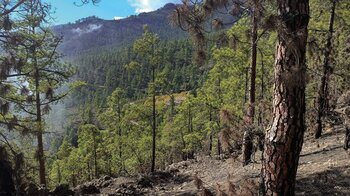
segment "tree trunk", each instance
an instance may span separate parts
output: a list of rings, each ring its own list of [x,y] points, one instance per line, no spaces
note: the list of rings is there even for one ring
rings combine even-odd
[[[221,144],[219,136],[219,135],[218,133],[217,144],[217,155],[221,155]]]
[[[58,184],[61,184],[62,178],[60,164],[58,161],[57,167],[58,179]]]
[[[213,131],[212,129],[209,137],[209,155],[210,157],[212,152],[213,146]],[[212,121],[212,111],[210,106],[209,111],[209,120],[211,124]]]
[[[1,145],[0,147],[0,190],[0,195],[7,195],[12,196],[10,195],[15,195],[15,184],[13,180],[13,172],[10,164],[8,160],[6,150]]]
[[[193,121],[192,117],[191,104],[189,104],[188,109],[188,129],[189,133],[192,133],[193,131],[193,126],[192,119]],[[192,149],[191,151],[186,154],[188,154],[187,157],[189,159],[194,159],[194,150]]]
[[[245,70],[246,74],[245,72],[245,87],[244,100],[244,104],[243,104],[244,106],[247,102],[248,98],[247,97],[248,91],[249,79],[249,75],[248,77],[249,73],[249,69],[247,67]],[[244,110],[243,111],[244,113]]]
[[[250,127],[246,126],[245,129],[243,137],[243,145],[242,149],[243,157],[243,166],[244,166],[248,165],[251,161],[251,156],[253,151],[252,134],[250,130]]]
[[[350,138],[350,127],[346,127],[346,131],[345,136],[343,148],[346,150],[348,150],[349,146]]]
[[[124,163],[124,159],[123,161],[122,158],[123,154],[122,149],[123,151],[122,146],[122,142],[121,144],[122,139],[122,135],[121,120],[121,104],[119,98],[118,101],[118,109],[117,107],[118,113],[118,130],[119,142],[118,147],[119,145],[119,158],[121,162],[121,168],[119,172],[120,173],[122,172],[120,171],[125,171]]]
[[[219,128],[217,135],[217,155],[221,155],[222,150],[221,146],[220,135],[221,130],[222,126],[221,128],[220,110],[223,104],[222,92],[221,85],[221,74],[222,70],[221,69],[220,74],[218,78],[218,97],[220,105],[219,104],[219,109],[217,111],[217,124]]]
[[[253,7],[252,12],[252,36],[251,43],[252,49],[251,64],[250,87],[249,98],[249,102],[246,119],[246,124],[251,126],[254,122],[255,110],[255,96],[256,86],[255,88],[256,82],[256,73],[257,51],[257,18],[255,10]],[[247,165],[251,161],[252,149],[253,146],[251,134],[247,132],[248,130],[247,128],[244,134],[242,152],[243,150],[243,166]]]
[[[92,171],[90,167],[90,160],[88,160],[87,163],[88,177],[89,182],[92,178]]]
[[[155,171],[155,167],[156,151],[156,104],[155,87],[155,68],[152,68],[152,79],[153,87],[152,104],[152,114],[153,118],[152,127],[152,159],[151,168],[151,172],[153,172]]]
[[[264,62],[264,57],[262,51],[260,51],[261,59],[261,88],[260,101],[263,101],[264,100],[265,86],[265,82],[264,77],[265,73]],[[259,110],[258,121],[258,125],[262,127],[263,127],[264,123],[264,115],[263,111],[264,112],[262,107],[261,106]]]
[[[39,78],[40,80],[39,70],[35,64],[36,69],[35,70],[35,90],[36,100],[35,98],[36,104],[36,114],[37,132],[37,140],[38,144],[37,149],[38,150],[37,155],[39,163],[39,174],[40,184],[44,186],[46,188],[47,183],[46,182],[45,162],[43,146],[43,141],[42,130],[43,132],[42,125],[41,102],[39,87]],[[36,64],[36,59],[34,59],[34,63]]]
[[[251,42],[252,46],[251,67],[250,80],[249,102],[247,114],[248,120],[248,122],[252,124],[254,123],[255,109],[255,103],[256,79],[256,73],[257,53],[257,20],[256,15],[254,10],[253,8],[252,27],[252,38]]]
[[[37,134],[36,132],[38,145],[37,148],[37,156],[39,164],[39,177],[40,185],[43,185],[46,190],[46,185],[47,185],[46,181],[45,162],[44,153],[43,140],[42,131],[43,133],[42,120],[41,108],[40,87],[40,74],[38,66],[37,57],[37,50],[34,43],[33,44],[34,46],[32,52],[31,50],[33,57],[33,64],[35,69],[34,78],[33,78],[35,82],[35,107],[36,111],[35,116],[36,114],[36,118]],[[35,35],[36,31],[35,27],[31,27],[31,34]]]
[[[331,13],[329,21],[329,26],[328,35],[325,47],[324,59],[323,68],[323,74],[321,80],[321,81],[318,92],[318,108],[317,123],[315,131],[315,138],[318,139],[322,134],[322,117],[328,112],[329,108],[329,102],[328,98],[329,90],[329,82],[330,76],[332,72],[332,68],[330,64],[330,59],[332,48],[332,42],[334,23],[335,14],[335,10],[337,2],[337,0],[333,0],[331,9]]]
[[[300,153],[303,143],[303,139],[305,128],[305,88],[306,84],[305,77],[306,70],[305,57],[307,38],[308,32],[307,28],[309,20],[309,0],[278,0],[278,12],[280,16],[281,24],[278,30],[278,44],[276,48],[275,74],[274,79],[273,120],[270,129],[266,132],[262,168],[262,193],[265,195],[294,195],[295,185],[295,181],[298,165]]]
[[[112,173],[112,166],[111,168],[112,164],[112,160],[111,162],[112,157],[109,155],[107,155],[108,163],[108,167],[107,165],[108,169],[108,175],[110,176],[114,175]]]
[[[98,171],[97,156],[97,145],[96,138],[96,134],[97,133],[93,132],[93,143],[94,163],[95,174],[95,178],[98,178]]]

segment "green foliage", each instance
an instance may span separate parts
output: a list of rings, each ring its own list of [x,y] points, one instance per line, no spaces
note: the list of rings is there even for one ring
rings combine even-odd
[[[141,38],[136,40],[134,44],[133,43],[133,48],[134,52],[141,56],[146,62],[148,64],[152,67],[152,68],[157,66],[160,63],[161,53],[159,46],[160,41],[158,35],[150,32],[148,27],[146,24],[144,27],[144,32]]]
[[[134,51],[132,46],[128,48],[112,50],[108,52],[97,52],[81,55],[71,62],[78,65],[77,79],[86,83],[86,85],[79,88],[75,91],[67,106],[70,107],[77,105],[92,103],[104,107],[106,102],[106,98],[117,88],[124,88],[126,98],[134,100],[147,97],[147,90],[151,80],[152,66],[148,63],[148,59],[144,59]],[[197,88],[202,82],[205,76],[206,70],[192,64],[191,57],[192,52],[191,45],[188,40],[178,40],[174,41],[161,41],[157,46],[160,59],[155,71],[156,79],[157,91],[165,93],[186,91]]]
[[[26,162],[36,169],[39,168],[39,174],[40,184],[46,186],[45,156],[43,139],[42,135],[48,131],[46,125],[45,116],[50,112],[52,105],[59,101],[68,94],[69,90],[66,86],[71,76],[75,73],[75,69],[68,63],[61,60],[62,55],[57,50],[57,49],[62,40],[54,34],[48,26],[48,20],[50,13],[50,6],[46,3],[39,0],[31,0],[20,3],[17,11],[7,18],[11,20],[11,27],[6,29],[8,36],[3,36],[1,46],[2,50],[0,59],[11,59],[5,64],[12,64],[13,68],[8,68],[2,62],[0,70],[2,76],[0,80],[0,85],[2,90],[4,83],[7,91],[2,91],[0,96],[0,125],[7,125],[7,129],[11,131],[16,131],[15,136],[19,133],[26,134],[26,138],[16,137],[17,142],[22,151],[26,152],[25,158],[31,157],[39,163],[35,163],[31,160]],[[26,139],[32,142],[29,148],[24,141]],[[33,183],[37,183],[38,176],[32,179]],[[9,43],[3,44],[4,38],[8,39]],[[37,150],[32,149],[33,144],[37,145]],[[6,1],[6,6],[15,2]],[[3,99],[8,102],[4,108]],[[33,138],[38,139],[33,143]],[[8,55],[12,57],[5,57]]]
[[[98,176],[99,167],[96,161],[100,157],[100,153],[98,153],[98,149],[101,144],[101,135],[100,131],[95,125],[87,124],[83,125],[79,128],[78,139],[79,144],[77,149],[71,146],[66,137],[62,144],[57,153],[58,158],[52,163],[50,170],[50,178],[51,186],[59,184],[69,184],[73,186]]]
[[[88,84],[86,82],[82,81],[76,81],[69,83],[69,85],[70,89],[74,89],[86,86]]]
[[[64,158],[69,156],[70,152],[72,151],[72,147],[67,138],[66,136],[63,140],[62,144],[61,144],[59,149],[57,153],[58,160],[59,159],[64,159]]]
[[[175,162],[192,158],[199,154],[214,154],[216,149],[221,148],[226,152],[239,149],[242,144],[242,129],[248,93],[250,58],[249,18],[243,18],[224,33],[231,43],[218,43],[211,48],[208,63],[201,68],[191,63],[192,48],[187,40],[164,42],[146,28],[143,35],[131,47],[108,52],[87,54],[75,60],[81,64],[78,78],[87,83],[73,97],[75,103],[80,104],[83,109],[76,113],[84,118],[74,123],[79,126],[77,147],[67,144],[68,139],[64,139],[58,153],[58,157],[51,166],[50,175],[55,185],[59,176],[67,176],[64,181],[73,185],[90,179],[100,175],[130,175],[142,172],[148,172],[151,160],[152,134],[152,100],[147,94],[156,95],[157,157],[156,167],[160,169]],[[259,28],[256,88],[257,101],[255,118],[262,128],[268,128],[271,112],[273,81],[274,48],[276,40],[276,33]],[[333,54],[336,75],[333,79],[332,87],[339,92],[348,87],[348,62],[347,53],[349,46],[347,20],[338,21],[334,39],[336,44]],[[312,17],[310,29],[327,29],[328,14],[321,14],[320,17]],[[310,53],[308,57],[309,73],[316,71],[321,59]],[[308,87],[307,99],[314,96],[317,77],[313,76]],[[348,17],[347,3],[341,2],[337,13],[344,18]],[[310,30],[311,38],[321,46],[325,37]],[[329,6],[314,0],[312,6]],[[77,165],[75,161],[79,159],[83,164]],[[155,71],[153,83],[151,71]],[[322,55],[318,48],[315,54]],[[97,164],[93,163],[96,156]]]
[[[323,72],[322,68],[323,68],[327,38],[329,31],[329,23],[332,3],[326,1],[312,0],[310,3],[311,15],[310,19],[307,57],[308,63],[308,80],[309,80],[306,91],[307,93],[307,102],[308,122],[310,126],[313,126],[315,122],[316,108],[317,89],[319,88],[320,83]],[[331,41],[332,43],[332,49],[330,55],[330,60],[331,75],[328,87],[329,89],[329,94],[328,96],[330,107],[334,107],[337,99],[343,91],[349,89],[350,79],[349,63],[350,33],[350,24],[348,19],[350,16],[350,1],[337,1],[335,11],[334,29]]]

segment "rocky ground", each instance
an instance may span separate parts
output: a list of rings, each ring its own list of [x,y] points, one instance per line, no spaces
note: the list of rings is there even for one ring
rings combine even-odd
[[[123,177],[114,179],[107,176],[79,186],[74,189],[75,195],[85,195],[89,194],[98,195],[192,195],[203,194],[203,189],[206,189],[206,195],[209,195],[209,190],[214,196],[225,192],[229,189],[235,193],[231,195],[256,195],[256,191],[258,187],[260,168],[260,161],[261,153],[257,152],[255,156],[255,163],[242,168],[241,157],[201,157],[194,160],[177,163],[169,166],[166,171],[160,171],[150,175],[142,175],[135,177]],[[313,139],[312,136],[306,136],[304,146],[301,155],[297,178],[296,191],[296,195],[313,195],[317,196],[342,195],[350,195],[350,152],[345,151],[342,147],[342,143],[344,138],[344,131],[342,127],[335,127],[331,129],[327,129],[323,137],[318,140]],[[196,186],[203,187],[199,191]]]

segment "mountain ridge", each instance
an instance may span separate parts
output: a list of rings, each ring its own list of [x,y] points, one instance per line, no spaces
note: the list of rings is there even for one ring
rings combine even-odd
[[[67,56],[74,56],[80,53],[91,50],[95,50],[124,47],[128,46],[141,36],[143,31],[143,26],[147,24],[151,31],[158,34],[162,40],[172,40],[187,37],[186,32],[185,32],[178,28],[171,27],[168,19],[171,12],[176,8],[176,4],[168,3],[163,7],[151,12],[146,13],[142,13],[138,15],[133,15],[123,19],[113,20],[106,20],[93,16],[92,16],[78,20],[74,23],[62,24],[53,27],[53,31],[59,36],[63,36],[63,41],[60,47],[60,51],[64,53]]]

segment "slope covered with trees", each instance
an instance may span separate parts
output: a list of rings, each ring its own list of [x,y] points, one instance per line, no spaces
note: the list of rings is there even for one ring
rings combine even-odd
[[[152,73],[151,67],[140,66],[138,62],[149,65],[139,54],[138,50],[124,49],[125,53],[112,53],[102,60],[95,54],[91,59],[83,58],[83,62],[91,62],[84,64],[95,68],[87,67],[84,73],[88,85],[79,90],[74,101],[84,100],[89,109],[82,109],[81,117],[68,128],[73,134],[68,134],[58,152],[63,151],[62,147],[67,148],[67,141],[71,141],[70,148],[72,152],[54,162],[54,167],[51,174],[56,183],[58,178],[58,166],[61,173],[80,171],[90,171],[87,175],[75,174],[81,178],[73,180],[66,179],[65,183],[76,185],[87,180],[101,176],[105,174],[112,175],[117,171],[123,173],[132,174],[148,171],[151,166],[152,136],[153,122],[156,122],[156,153],[155,168],[162,168],[172,163],[193,158],[199,153],[212,155],[236,151],[242,146],[242,132],[238,131],[245,126],[243,121],[245,108],[248,103],[248,90],[247,83],[249,79],[246,75],[249,65],[249,45],[244,45],[239,49],[233,49],[227,44],[216,45],[209,51],[211,58],[207,66],[199,66],[192,63],[192,49],[188,41],[163,42],[158,45],[159,51],[158,55],[146,57],[157,61],[155,80],[156,87],[153,86]],[[268,125],[269,111],[264,109],[268,107],[270,96],[266,93],[271,91],[271,82],[267,79],[272,73],[272,69],[263,65],[273,63],[273,53],[271,49],[275,39],[275,34],[262,36],[271,47],[261,51],[263,55],[257,58],[262,63],[257,69],[257,86],[261,104],[257,105],[260,123]],[[97,142],[97,150],[86,150],[92,153],[96,151],[94,155],[79,154],[83,149],[80,140],[86,123],[91,124],[98,130],[96,140],[90,137],[92,143]],[[101,62],[113,61],[114,57],[120,61],[119,54],[129,54],[129,58],[123,57],[126,61],[119,64],[124,66],[116,67],[123,71],[112,71],[107,73],[119,73],[117,77],[102,77],[96,73]],[[248,28],[249,20],[243,18],[227,32],[227,37],[240,36],[240,41],[250,40],[244,34]],[[93,83],[96,78],[120,80],[111,84],[116,85],[109,88],[112,89],[118,88],[113,93],[109,92],[105,83]],[[86,164],[69,167],[70,159],[75,160],[79,157],[89,157]],[[154,87],[156,94],[155,100],[156,106],[156,120],[154,120],[152,110]],[[136,41],[134,47],[143,47],[141,41]],[[104,150],[108,142],[114,150]],[[104,96],[111,93],[106,104]],[[94,165],[95,155],[100,162]],[[71,136],[77,131],[77,139]],[[99,172],[95,177],[96,167]],[[95,74],[88,74],[91,70]],[[151,97],[147,98],[148,93]]]
[[[350,3],[345,0],[333,1],[329,3],[319,0],[238,1],[232,0],[185,1],[180,5],[169,4],[159,10],[116,21],[105,21],[92,16],[72,24],[53,27],[56,36],[44,25],[50,7],[38,0],[33,0],[17,5],[13,1],[11,5],[20,8],[21,19],[4,9],[0,15],[3,53],[1,57],[0,82],[0,120],[1,128],[0,169],[4,168],[3,177],[11,176],[14,181],[7,184],[0,179],[0,187],[8,186],[6,192],[28,193],[28,189],[22,188],[40,184],[43,194],[47,194],[47,189],[62,185],[84,189],[82,184],[107,175],[113,177],[128,177],[151,172],[149,177],[141,178],[140,186],[151,182],[170,165],[190,160],[207,160],[212,163],[227,156],[235,162],[234,171],[240,173],[256,160],[252,158],[258,150],[262,151],[258,162],[261,166],[260,187],[254,186],[248,195],[295,195],[296,179],[305,133],[311,134],[318,138],[313,144],[308,138],[307,149],[320,148],[325,130],[335,129],[344,130],[342,119],[347,119],[347,108],[338,109],[337,98],[350,88],[349,84]],[[191,173],[198,193],[208,194],[214,189],[204,184],[197,173]],[[246,179],[235,179],[233,184],[229,177],[227,194],[238,194],[235,186]],[[75,68],[63,62],[58,49],[66,54],[66,58]],[[63,100],[60,110],[51,104]],[[217,184],[217,194],[224,192],[221,185]],[[244,187],[240,187],[240,195],[248,193]],[[64,34],[63,43],[56,35]],[[302,156],[315,155],[310,150]],[[171,21],[163,19],[172,13]],[[174,179],[173,172],[167,178]],[[65,117],[59,121],[58,115]]]

